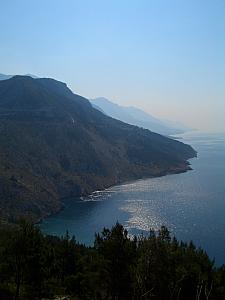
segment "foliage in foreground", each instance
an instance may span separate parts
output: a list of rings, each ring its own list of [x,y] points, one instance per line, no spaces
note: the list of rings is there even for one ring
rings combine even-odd
[[[94,247],[86,247],[77,243],[74,238],[70,238],[68,234],[61,238],[53,236],[44,236],[38,228],[27,222],[22,222],[18,228],[1,227],[0,236],[0,300],[20,299],[54,299],[55,295],[70,295],[71,299],[91,299],[95,300],[112,299],[117,300],[134,299],[176,300],[180,299],[189,300],[194,299],[198,300],[207,299],[225,299],[225,267],[215,268],[213,263],[204,251],[195,247],[192,242],[188,244],[172,239],[167,229],[163,226],[158,233],[151,230],[148,237],[138,237],[130,238],[126,230],[118,223],[110,230],[104,229],[102,233],[96,235]]]

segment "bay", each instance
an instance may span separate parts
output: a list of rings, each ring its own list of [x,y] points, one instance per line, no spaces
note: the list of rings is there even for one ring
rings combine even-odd
[[[41,230],[46,234],[63,235],[68,230],[71,235],[75,235],[77,241],[89,245],[93,244],[95,232],[101,231],[103,227],[111,227],[118,221],[126,227],[130,234],[147,234],[150,228],[157,230],[163,225],[167,226],[173,235],[184,241],[193,240],[195,244],[205,249],[211,258],[215,258],[217,264],[225,264],[225,134],[205,134],[197,132],[193,132],[182,136],[182,141],[191,145],[198,153],[198,157],[190,160],[193,170],[185,173],[141,180],[109,188],[103,191],[98,191],[83,199],[71,199],[63,210],[57,214],[44,219],[40,226]]]

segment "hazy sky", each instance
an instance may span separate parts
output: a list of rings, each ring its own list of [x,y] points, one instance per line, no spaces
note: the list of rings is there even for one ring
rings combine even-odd
[[[193,127],[208,130],[225,131],[225,0],[219,0],[73,0],[0,0],[0,73],[11,74],[19,74],[32,73],[39,76],[52,77],[67,82],[73,91],[87,97],[104,96],[123,105],[135,105],[158,117],[181,121]]]

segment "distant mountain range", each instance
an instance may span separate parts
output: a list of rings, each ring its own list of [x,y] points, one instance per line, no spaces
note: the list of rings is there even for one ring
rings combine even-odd
[[[90,101],[95,108],[103,112],[107,115],[132,125],[134,125],[151,130],[151,131],[159,133],[163,135],[172,135],[186,132],[191,130],[191,129],[177,122],[168,121],[164,121],[156,118],[138,108],[134,107],[127,107],[118,105],[103,97],[92,99]]]
[[[51,79],[42,78],[37,80],[27,76],[17,76],[0,81],[0,217],[11,221],[23,216],[30,216],[34,221],[62,209],[65,199],[88,194],[97,189],[102,189],[129,180],[152,176],[159,176],[171,173],[183,172],[190,169],[187,159],[193,157],[197,154],[190,146],[138,127],[130,125],[112,118],[93,108],[88,100],[73,93],[64,83]]]
[[[13,76],[17,76],[15,75],[8,75],[0,73],[0,80],[6,80],[12,78]],[[39,78],[35,75],[31,74],[26,74],[22,76],[28,76],[34,78],[35,79]]]
[[[116,104],[109,100],[103,97],[99,97],[94,99],[89,99],[93,107],[97,109],[103,113],[114,118],[129,124],[144,128],[160,134],[168,136],[183,133],[188,131],[193,130],[182,124],[178,122],[166,120],[161,120],[149,114],[138,108],[134,107],[127,107]],[[11,78],[16,75],[6,75],[0,73],[0,80],[6,80]],[[23,76],[28,76],[38,80],[38,78],[36,75],[30,74],[26,74]]]

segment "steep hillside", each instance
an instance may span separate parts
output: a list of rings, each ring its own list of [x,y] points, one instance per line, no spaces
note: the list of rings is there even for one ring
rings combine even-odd
[[[36,220],[59,210],[66,198],[89,193],[96,189],[101,189],[125,181],[150,176],[158,176],[169,173],[186,171],[189,167],[187,160],[196,155],[195,151],[189,146],[143,129],[124,123],[109,117],[92,107],[88,100],[72,93],[64,83],[51,79],[34,79],[24,76],[16,76],[8,80],[0,81],[0,216],[10,220],[27,214]]]

